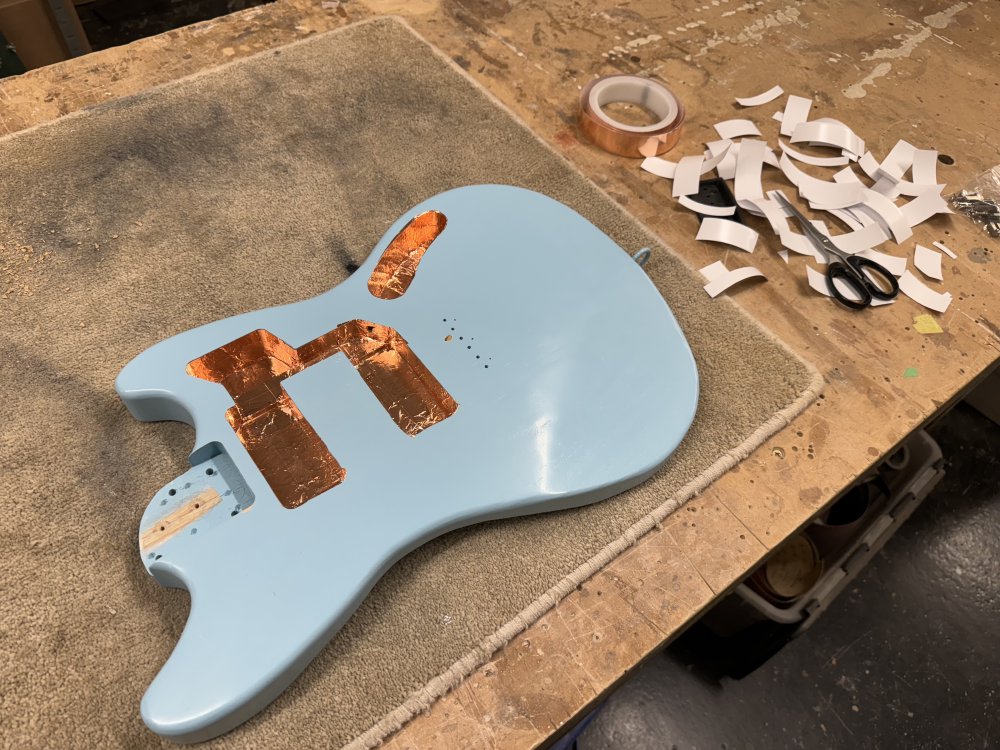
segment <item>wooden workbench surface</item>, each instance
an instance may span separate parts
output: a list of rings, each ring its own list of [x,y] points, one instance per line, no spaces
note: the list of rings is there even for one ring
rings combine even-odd
[[[327,29],[377,14],[399,14],[497,96],[536,131],[698,268],[717,258],[719,251],[694,242],[696,219],[669,198],[669,184],[639,171],[636,162],[603,154],[579,139],[574,123],[579,88],[596,74],[632,72],[665,79],[686,104],[689,121],[678,154],[692,153],[713,136],[712,123],[739,116],[732,100],[781,84],[786,91],[815,98],[814,112],[850,123],[879,157],[900,138],[947,153],[956,162],[937,171],[949,192],[1000,160],[1000,47],[987,2],[891,2],[884,8],[863,0],[755,0],[643,1],[615,6],[569,0],[355,0],[327,9],[317,0],[280,1],[0,82],[0,132],[8,133]],[[924,312],[907,299],[875,314],[853,314],[814,294],[765,247],[753,259],[771,281],[737,292],[736,300],[825,375],[825,395],[789,426],[519,637],[451,693],[389,741],[390,748],[486,747],[527,748],[540,744],[664,643],[875,461],[953,400],[1000,357],[1000,284],[995,257],[1000,248],[963,217],[939,217],[917,229],[915,241],[942,240],[960,255],[943,265],[953,306],[937,318],[944,332],[927,336],[914,330],[913,317]]]

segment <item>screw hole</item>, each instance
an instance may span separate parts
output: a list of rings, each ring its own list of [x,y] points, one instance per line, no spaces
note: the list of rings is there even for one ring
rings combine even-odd
[[[238,515],[239,511],[238,510],[234,510],[231,512],[231,516],[235,516]]]
[[[165,531],[165,526],[161,526],[160,529],[161,533],[163,531]]]
[[[215,472],[214,468],[209,468],[206,470],[206,474],[210,476],[214,475],[216,473]]]
[[[947,165],[953,165],[955,162],[954,158],[949,155],[945,154],[939,154],[937,158],[940,163]]]
[[[200,508],[200,504],[198,503],[197,502],[194,506],[195,510],[196,509]]]
[[[175,496],[177,493],[176,489],[171,489],[168,491],[168,495],[171,496]]]

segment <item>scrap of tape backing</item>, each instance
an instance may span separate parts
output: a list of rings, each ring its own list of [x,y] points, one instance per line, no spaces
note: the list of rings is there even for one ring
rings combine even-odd
[[[674,147],[680,138],[685,112],[682,103],[670,90],[656,81],[633,75],[613,75],[594,80],[587,84],[581,93],[579,123],[586,137],[601,148],[613,154],[636,158],[654,156],[664,153]],[[628,125],[614,120],[603,111],[602,107],[613,102],[629,103],[641,106],[654,113],[658,120],[651,125],[644,126]]]

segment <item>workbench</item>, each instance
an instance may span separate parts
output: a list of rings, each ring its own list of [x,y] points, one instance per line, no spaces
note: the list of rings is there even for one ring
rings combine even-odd
[[[668,181],[652,182],[635,161],[605,154],[584,141],[574,123],[580,87],[596,75],[623,71],[666,80],[687,106],[686,144],[713,140],[712,124],[737,115],[732,96],[754,94],[780,82],[787,92],[813,97],[826,115],[846,121],[882,156],[900,137],[948,155],[937,171],[948,193],[1000,160],[1000,141],[992,137],[1000,120],[1000,46],[986,2],[892,2],[881,8],[863,0],[845,2],[789,0],[640,1],[619,5],[556,0],[352,0],[340,4],[306,0],[280,1],[0,81],[0,132],[9,133],[373,15],[400,14],[633,214],[653,228],[695,268],[716,260],[717,251],[694,240],[698,219],[671,200]],[[811,293],[768,248],[759,248],[754,260],[771,281],[735,292],[736,302],[825,375],[825,393],[797,419],[556,607],[387,743],[392,748],[489,747],[528,748],[546,744],[601,698],[648,656],[661,648],[905,437],[944,411],[986,375],[1000,358],[1000,291],[994,242],[964,216],[938,217],[917,229],[916,241],[942,240],[959,253],[959,261],[945,261],[953,305],[937,319],[944,332],[926,336],[914,329],[913,316],[926,312],[907,300],[872,315],[852,313]]]

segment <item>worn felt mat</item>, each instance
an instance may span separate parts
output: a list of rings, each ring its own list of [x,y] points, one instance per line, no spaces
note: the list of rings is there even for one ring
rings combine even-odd
[[[698,360],[702,389],[697,418],[683,445],[653,479],[628,493],[586,508],[481,525],[449,534],[411,553],[386,575],[340,634],[285,693],[259,716],[214,743],[221,747],[299,747],[370,743],[392,731],[641,534],[803,409],[819,389],[816,374],[726,300],[709,300],[693,271],[400,21],[382,20],[359,24],[15,135],[0,143],[0,388],[2,396],[0,431],[0,735],[6,747],[137,747],[160,742],[140,723],[138,700],[180,636],[188,611],[187,593],[161,587],[145,573],[137,553],[138,520],[153,493],[186,469],[193,431],[177,423],[144,424],[130,417],[112,389],[115,375],[131,357],[165,337],[222,317],[317,295],[341,281],[399,215],[436,192],[467,184],[495,182],[527,186],[564,201],[601,227],[626,249],[654,248],[648,271],[676,314]]]

